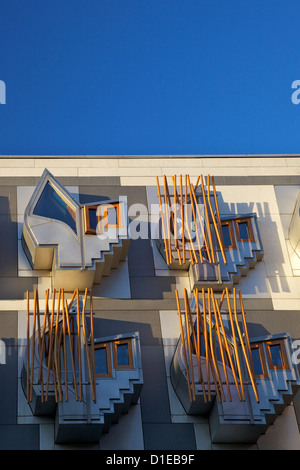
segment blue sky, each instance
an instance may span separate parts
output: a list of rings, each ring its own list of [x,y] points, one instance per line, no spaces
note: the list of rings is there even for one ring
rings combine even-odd
[[[203,155],[230,154],[300,154],[300,106],[292,103],[292,82],[300,79],[300,0],[85,0],[0,0],[0,79],[6,83],[6,105],[0,105],[0,155],[104,155],[199,154]]]

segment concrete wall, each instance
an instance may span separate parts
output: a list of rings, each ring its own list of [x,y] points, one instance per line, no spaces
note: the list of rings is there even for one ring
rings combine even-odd
[[[129,205],[138,202],[148,205],[156,199],[156,176],[190,173],[192,183],[200,173],[214,175],[219,197],[220,212],[225,215],[255,212],[264,250],[264,258],[238,283],[244,299],[249,331],[252,336],[289,332],[294,340],[300,339],[300,269],[291,261],[288,231],[300,187],[300,156],[231,156],[227,157],[183,156],[139,156],[135,157],[59,156],[40,157],[2,156],[0,160],[0,278],[0,338],[6,345],[6,361],[0,365],[1,383],[6,383],[0,390],[0,449],[46,449],[63,448],[54,444],[54,423],[32,417],[20,386],[20,360],[26,339],[26,308],[25,291],[38,287],[41,300],[47,287],[51,287],[51,278],[47,272],[32,271],[21,248],[21,229],[25,205],[45,167],[82,202],[93,202],[102,197],[115,198],[122,194],[127,196]],[[207,418],[187,417],[171,386],[169,366],[179,335],[179,328],[174,291],[177,287],[182,298],[184,286],[189,289],[188,273],[170,273],[150,239],[131,241],[126,261],[99,285],[94,290],[95,336],[106,336],[133,331],[140,331],[144,384],[139,403],[133,406],[93,449],[164,449],[185,450],[228,448],[212,443]],[[298,396],[251,449],[300,449],[300,436],[298,426],[300,418],[300,402]]]

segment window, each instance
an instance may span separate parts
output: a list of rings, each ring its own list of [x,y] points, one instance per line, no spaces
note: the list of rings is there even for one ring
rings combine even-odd
[[[270,341],[266,342],[266,350],[269,368],[274,370],[278,369],[281,370],[285,369],[289,369],[288,360],[287,358],[285,346],[283,340],[272,340],[274,341]]]
[[[222,221],[221,226],[222,224],[222,231],[224,243],[224,246],[228,248],[236,248],[236,244],[233,230],[232,221]]]
[[[241,242],[246,241],[255,241],[252,226],[251,219],[249,218],[242,218],[244,219],[239,219],[235,220],[235,227],[236,231],[237,241]]]
[[[77,233],[76,224],[76,210],[65,200],[61,194],[60,195],[49,182],[47,182],[33,211],[33,214],[61,221],[68,225],[75,233]]]
[[[259,378],[268,378],[268,373],[266,363],[264,350],[263,343],[254,343],[256,344],[251,344],[252,364],[253,362],[254,372],[255,376]]]
[[[103,223],[102,229],[102,231],[104,226],[104,228],[115,227],[120,227],[122,226],[120,210],[120,206],[119,203],[112,203],[114,204],[101,205],[102,212],[101,223]]]
[[[99,219],[97,215],[97,211],[98,207],[96,204],[96,206],[92,205],[94,206],[84,206],[84,213],[85,229],[85,233],[88,234],[96,234],[96,229]]]
[[[105,204],[88,206],[84,206],[85,234],[96,234],[97,225],[99,224],[98,228],[99,228],[101,233],[105,231],[103,230],[111,227],[121,227],[122,225],[120,209],[119,203],[114,203],[110,204]]]
[[[95,368],[95,373],[96,377],[104,378],[105,377],[111,377],[112,375],[111,356],[110,343],[101,343],[99,344],[95,344],[94,348]]]
[[[113,352],[114,368],[119,369],[132,369],[133,367],[133,362],[132,347],[131,340],[127,339],[125,340],[114,341],[113,346]]]

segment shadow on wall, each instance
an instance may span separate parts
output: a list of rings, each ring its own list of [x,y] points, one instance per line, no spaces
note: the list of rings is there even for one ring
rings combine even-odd
[[[264,253],[264,257],[262,261],[265,265],[268,278],[270,282],[270,287],[273,292],[290,292],[288,284],[285,278],[284,269],[285,260],[276,222],[272,218],[268,202],[260,203],[261,202],[239,203],[229,203],[225,202],[221,192],[218,192],[218,199],[221,215],[241,215],[251,213],[256,213],[257,217],[257,222]],[[257,284],[257,292],[260,292],[260,286],[258,281]]]
[[[0,233],[0,299],[10,300],[13,299],[25,299],[27,289],[31,291],[37,286],[37,278],[32,277],[18,278],[18,226],[16,214],[11,214],[9,204],[9,198],[5,196],[0,196],[0,224],[1,228]]]

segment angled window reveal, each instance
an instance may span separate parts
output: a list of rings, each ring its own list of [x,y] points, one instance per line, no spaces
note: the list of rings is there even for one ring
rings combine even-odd
[[[239,242],[243,242],[247,241],[251,242],[255,241],[250,217],[246,217],[246,218],[235,219],[235,225],[237,240]]]
[[[284,370],[289,369],[289,366],[284,343],[282,340],[274,340],[266,342],[266,352],[268,363],[269,368],[273,370],[279,369]]]
[[[132,347],[131,340],[129,339],[126,339],[122,340],[114,341],[113,346],[113,352],[114,368],[117,369],[129,369],[133,368],[133,362]]]
[[[59,194],[49,182],[47,182],[43,190],[35,207],[32,214],[44,217],[61,221],[68,225],[75,233],[77,233],[76,220],[76,212],[74,208]]]

